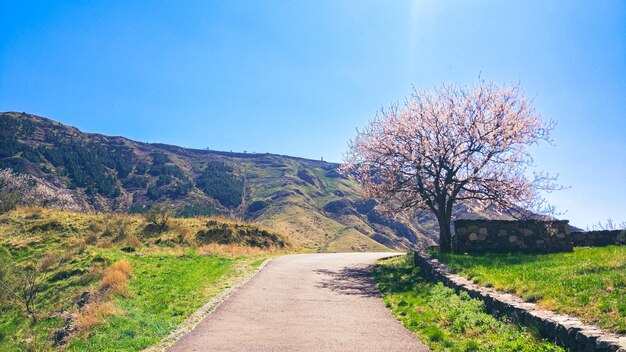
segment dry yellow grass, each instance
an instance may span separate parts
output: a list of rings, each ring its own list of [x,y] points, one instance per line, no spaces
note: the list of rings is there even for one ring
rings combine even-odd
[[[132,234],[127,234],[125,239],[124,242],[123,242],[126,247],[134,248],[135,249],[141,247],[142,243],[136,235]]]
[[[123,314],[122,310],[116,307],[113,301],[95,301],[97,302],[90,303],[84,306],[80,311],[76,317],[76,326],[79,334],[89,332],[94,327],[102,323],[106,316]]]
[[[70,314],[75,314],[78,335],[85,336],[98,325],[107,324],[108,316],[125,313],[115,305],[120,301],[129,302],[144,299],[131,293],[135,284],[148,280],[153,287],[161,287],[161,283],[150,282],[145,276],[145,269],[167,275],[159,266],[160,262],[144,267],[156,257],[162,257],[169,261],[167,267],[178,267],[180,263],[211,263],[228,268],[232,259],[225,260],[224,256],[232,258],[246,268],[249,262],[257,261],[266,256],[293,251],[292,247],[261,248],[245,246],[243,240],[232,244],[208,244],[202,248],[198,248],[198,232],[209,227],[236,231],[249,223],[225,218],[212,218],[172,219],[172,225],[164,232],[150,232],[146,221],[142,216],[117,214],[87,214],[36,208],[19,208],[9,213],[0,215],[0,245],[16,252],[26,251],[29,255],[21,261],[31,263],[50,277],[63,272],[73,273],[81,270],[81,274],[46,287],[47,292],[53,292],[55,298],[41,303],[40,312],[66,311]],[[80,309],[74,303],[82,292],[90,292],[88,303]],[[125,247],[133,247],[144,257],[153,257],[146,260],[140,259],[135,263],[134,254],[126,253]],[[50,330],[42,327],[40,335],[44,340],[49,338]],[[0,340],[0,350],[5,350],[6,341]],[[239,275],[240,269],[233,270],[229,275]],[[212,269],[197,269],[209,274]],[[114,261],[128,257],[128,261]],[[30,325],[20,322],[28,330]],[[214,289],[222,289],[221,284]],[[207,255],[203,259],[199,254]]]
[[[130,263],[126,260],[120,260],[109,267],[113,270],[115,270],[121,272],[127,276],[131,276],[132,274],[132,267]]]
[[[303,251],[301,247],[292,243],[282,248],[258,248],[236,243],[230,244],[222,244],[212,243],[201,246],[196,237],[198,232],[207,228],[207,223],[223,224],[232,231],[236,231],[237,226],[252,226],[268,231],[266,226],[261,227],[254,223],[242,221],[221,216],[213,217],[173,218],[169,227],[165,232],[157,234],[146,233],[146,220],[141,215],[109,214],[91,214],[52,210],[43,208],[30,207],[14,209],[6,218],[11,226],[0,226],[0,231],[5,232],[10,228],[16,229],[23,228],[24,233],[29,232],[28,237],[10,233],[2,234],[6,244],[16,249],[27,248],[42,241],[44,232],[30,231],[33,223],[41,227],[63,226],[61,230],[55,229],[51,230],[59,233],[59,241],[73,250],[64,252],[63,259],[69,261],[93,247],[101,248],[130,247],[144,254],[164,252],[168,255],[184,255],[191,247],[204,255],[222,255],[230,257],[251,256],[270,253]],[[114,273],[103,275],[103,285],[116,290],[121,287],[115,282],[125,280]],[[49,258],[41,258],[41,269],[45,270],[54,265],[55,259],[52,253]],[[318,223],[310,223],[310,228],[328,228]],[[303,225],[297,222],[296,227]]]
[[[105,269],[103,276],[100,282],[100,292],[111,296],[118,295],[127,295],[128,291],[128,279],[132,272],[132,268],[129,262],[124,259],[113,264]]]
[[[55,251],[51,251],[53,252],[48,252],[38,263],[37,265],[38,269],[42,271],[46,271],[53,267],[54,265],[58,264],[61,259],[61,255],[57,252]]]
[[[205,255],[222,255],[230,257],[259,255],[268,252],[268,250],[254,247],[245,246],[234,244],[222,244],[210,243],[212,244],[205,245],[198,248],[198,253]]]

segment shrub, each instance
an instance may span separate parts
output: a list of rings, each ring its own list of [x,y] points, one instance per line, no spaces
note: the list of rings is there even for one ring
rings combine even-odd
[[[6,287],[3,289],[7,290],[9,297],[22,304],[31,320],[35,323],[37,322],[36,309],[39,302],[39,294],[42,290],[42,287],[44,283],[44,277],[39,270],[31,266],[28,266],[24,268],[17,268],[14,264],[12,269],[9,273]]]
[[[0,300],[10,299],[20,303],[24,306],[28,315],[35,323],[37,322],[36,307],[38,304],[39,294],[42,290],[42,286],[44,282],[44,277],[40,271],[33,267],[29,266],[22,268],[18,267],[11,257],[10,254],[4,247],[0,247]]]
[[[126,238],[130,233],[130,220],[126,216],[114,214],[108,214],[104,220],[104,229],[101,235],[112,237],[116,241],[120,241]]]
[[[132,268],[129,262],[124,259],[113,264],[106,269],[100,282],[100,291],[105,294],[110,295],[126,295],[128,292],[128,278],[132,272]]]
[[[621,231],[620,232],[617,237],[617,241],[616,239],[617,244],[626,245],[626,229],[625,229]]]
[[[133,234],[129,234],[126,238],[124,242],[124,245],[129,248],[132,248],[133,250],[138,248],[141,247],[142,243],[141,242],[137,236]]]
[[[279,235],[252,226],[244,225],[234,225],[230,226],[224,223],[219,224],[211,219],[204,229],[199,230],[196,235],[196,239],[199,243],[206,244],[210,243],[227,244],[240,244],[254,247],[265,248],[269,248],[273,247],[284,248],[289,244]]]
[[[195,241],[193,231],[183,223],[179,222],[172,222],[169,227],[169,231],[176,235],[176,242],[179,244],[187,243],[192,246]]]
[[[87,229],[88,227],[89,232],[93,233],[94,234],[99,234],[103,232],[104,232],[104,228],[103,223],[94,219],[89,219]],[[105,219],[106,221],[106,216]]]
[[[85,243],[89,245],[93,245],[97,244],[98,240],[98,236],[96,234],[92,233],[90,234],[88,234],[85,239]]]
[[[114,270],[105,270],[105,271],[100,283],[100,288],[101,292],[113,295],[125,295],[127,292],[127,283],[128,279],[126,275],[121,272]]]
[[[154,204],[144,216],[150,227],[148,230],[154,230],[157,232],[161,232],[165,231],[168,227],[170,220],[172,216],[172,210],[163,205]]]

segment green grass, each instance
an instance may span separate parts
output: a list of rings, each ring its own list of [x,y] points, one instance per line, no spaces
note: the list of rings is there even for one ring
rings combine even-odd
[[[561,313],[573,315],[588,323],[595,324],[604,329],[619,333],[626,333],[626,246],[609,246],[593,248],[580,247],[569,253],[541,254],[506,254],[490,253],[479,255],[445,254],[435,253],[435,257],[443,261],[454,271],[484,286],[491,286],[498,290],[516,294],[529,301],[538,303],[541,307]]]
[[[208,301],[210,297],[218,293],[226,283],[225,277],[233,274],[236,264],[242,260],[214,256],[209,257],[190,254],[179,257],[173,256],[150,255],[138,257],[115,254],[111,257],[129,259],[134,269],[134,278],[130,282],[130,296],[117,299],[117,306],[125,312],[121,315],[110,316],[104,323],[93,330],[84,338],[74,339],[67,350],[74,351],[126,351],[139,350],[155,344],[181,324],[184,319]]]
[[[436,284],[426,281],[421,275],[419,268],[413,266],[408,255],[381,261],[374,267],[374,276],[386,304],[406,328],[416,333],[423,342],[434,351],[564,351],[561,348],[539,338],[535,330],[506,322],[485,313],[483,302],[471,298],[465,293],[458,295],[451,289],[444,286],[440,283]]]
[[[9,251],[12,268],[36,264],[43,282],[36,306],[38,321],[34,324],[25,313],[25,308],[14,300],[0,300],[0,351],[52,351],[52,332],[64,326],[64,319],[59,315],[82,314],[75,303],[84,291],[90,292],[104,303],[109,299],[98,295],[102,288],[100,283],[104,270],[113,263],[124,260],[128,261],[132,269],[127,293],[113,296],[114,306],[100,323],[77,333],[66,348],[71,351],[137,351],[157,343],[178,327],[188,316],[225,289],[256,268],[262,261],[275,253],[271,251],[234,244],[198,246],[196,250],[189,242],[194,243],[192,236],[208,219],[177,219],[171,230],[161,234],[144,234],[145,221],[140,217],[120,215],[112,219],[105,215],[94,215],[36,209],[20,209],[0,216],[0,245]],[[106,231],[118,229],[113,225],[128,221],[124,236]],[[134,245],[134,253],[121,251],[129,246],[129,239],[138,238],[139,244]],[[58,253],[46,268],[38,266],[51,253]],[[221,223],[232,225],[229,219],[216,219]]]

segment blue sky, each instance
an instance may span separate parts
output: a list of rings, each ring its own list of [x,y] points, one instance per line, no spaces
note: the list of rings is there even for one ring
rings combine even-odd
[[[0,1],[3,24],[0,34],[0,111],[23,111],[48,117],[87,131],[124,136],[142,141],[170,143],[189,147],[252,152],[271,152],[340,162],[348,140],[381,107],[405,97],[413,86],[429,89],[443,82],[473,83],[478,76],[500,82],[519,81],[544,117],[556,120],[555,146],[535,148],[534,155],[539,169],[559,174],[561,183],[572,188],[548,196],[573,224],[584,227],[605,218],[626,221],[626,1],[339,1]]]

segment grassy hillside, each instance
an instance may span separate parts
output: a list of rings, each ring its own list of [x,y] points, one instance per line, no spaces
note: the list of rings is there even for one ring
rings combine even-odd
[[[538,254],[526,254],[518,253],[510,254],[492,253],[481,255],[438,254],[435,256],[444,262],[452,269],[482,285],[493,287],[498,290],[516,294],[547,309],[579,317],[583,321],[600,326],[605,329],[622,334],[626,332],[626,246],[609,246],[596,248],[576,247],[572,253]]]
[[[223,215],[258,222],[271,229],[288,235],[292,242],[320,251],[345,251],[403,249],[433,244],[433,229],[436,225],[430,216],[411,223],[401,223],[380,216],[371,204],[360,199],[356,184],[337,173],[338,164],[279,155],[235,153],[188,149],[169,145],[142,143],[123,138],[86,133],[47,119],[28,114],[8,112],[0,114],[0,168],[7,167],[32,176],[51,187],[68,190],[83,211],[119,211],[141,213],[157,202],[176,208],[178,216]]]
[[[37,208],[22,208],[0,216],[0,316],[0,351],[49,350],[56,346],[71,350],[126,351],[139,350],[156,343],[177,327],[188,316],[222,290],[256,267],[265,258],[278,252],[295,250],[282,237],[251,224],[218,218],[173,219],[162,231],[139,215],[96,215],[54,211]],[[28,310],[22,299],[28,296],[27,288],[34,288],[36,292]]]

